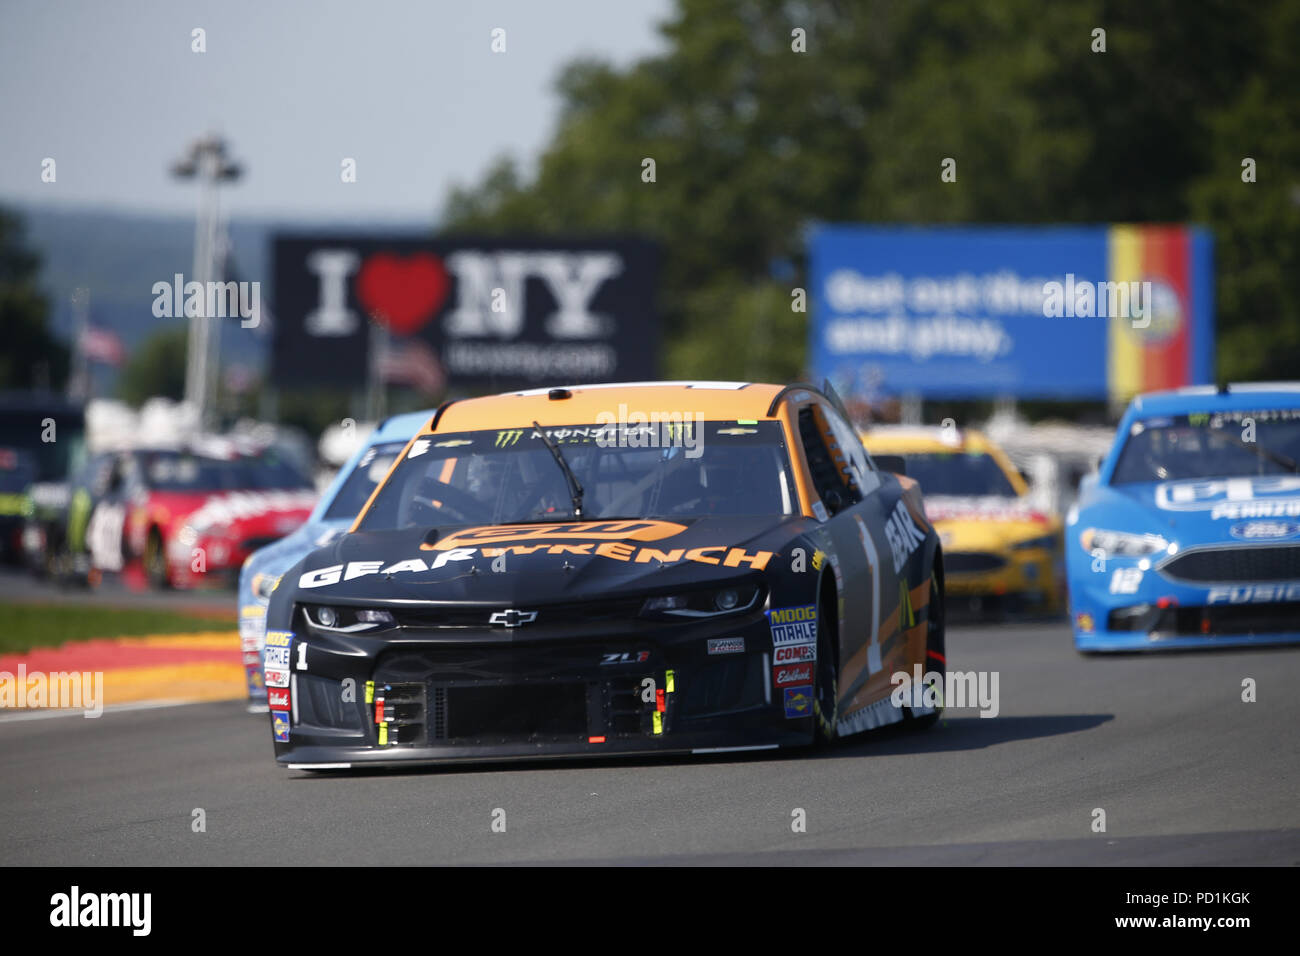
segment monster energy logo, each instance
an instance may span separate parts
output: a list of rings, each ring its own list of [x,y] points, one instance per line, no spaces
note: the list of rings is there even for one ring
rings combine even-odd
[[[498,431],[495,442],[495,447],[507,447],[517,444],[523,435],[523,429],[512,429],[508,430]]]
[[[660,448],[679,447],[684,448],[687,459],[702,455],[703,417],[702,413],[652,411],[648,412],[630,411],[625,403],[618,406],[617,413],[601,412],[597,417],[597,422],[605,431],[596,441],[602,447]]]

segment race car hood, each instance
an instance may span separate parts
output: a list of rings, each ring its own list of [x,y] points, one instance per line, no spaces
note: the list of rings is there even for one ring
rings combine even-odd
[[[1157,533],[1182,547],[1201,543],[1282,540],[1300,538],[1300,475],[1272,475],[1126,484],[1097,488],[1088,506],[1080,511],[1079,526]]]
[[[318,521],[308,521],[291,534],[272,543],[252,553],[241,568],[239,586],[239,600],[241,605],[258,602],[253,590],[253,579],[258,575],[278,578],[311,551],[324,546],[345,532],[351,522],[346,519],[329,519]]]
[[[173,523],[182,521],[202,533],[211,530],[218,530],[232,537],[269,536],[282,536],[296,530],[309,515],[316,501],[316,493],[309,490],[272,490],[268,491],[239,491],[199,495],[154,492],[150,497],[150,506],[165,511]]]
[[[1061,525],[1058,517],[1036,508],[1024,499],[1006,496],[934,496],[925,498],[926,516],[935,526],[945,547],[952,550],[997,550],[1024,540],[1038,538],[1054,533]]]
[[[299,600],[484,602],[512,606],[580,600],[594,596],[609,597],[718,581],[732,581],[768,567],[785,543],[808,522],[803,518],[708,518],[604,520],[477,527],[461,527],[347,534],[310,554],[290,574]]]

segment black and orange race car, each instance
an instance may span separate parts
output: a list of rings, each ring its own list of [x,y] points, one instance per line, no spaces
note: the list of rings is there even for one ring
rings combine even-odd
[[[287,571],[269,600],[264,667],[277,761],[294,769],[338,769],[363,765],[656,752],[701,753],[808,745],[909,718],[932,723],[943,703],[918,685],[944,679],[942,556],[916,483],[876,468],[830,388],[702,382],[576,386],[457,401],[442,406],[407,446],[347,532]],[[897,693],[899,673],[919,682],[911,695]]]

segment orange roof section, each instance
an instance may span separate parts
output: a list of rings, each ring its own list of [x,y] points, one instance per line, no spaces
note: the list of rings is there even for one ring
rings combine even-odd
[[[538,389],[456,401],[447,406],[438,420],[437,433],[526,427],[536,421],[544,426],[588,424],[620,419],[620,406],[624,406],[624,417],[629,414],[693,416],[700,415],[706,421],[729,421],[739,419],[776,420],[766,414],[772,400],[784,386],[769,384],[717,382],[663,382],[608,384],[564,387],[571,397],[559,399],[549,398],[550,389]],[[432,434],[432,420],[421,430],[421,434]]]

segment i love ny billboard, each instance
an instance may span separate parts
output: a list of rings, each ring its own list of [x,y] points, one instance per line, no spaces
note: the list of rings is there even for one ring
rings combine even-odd
[[[416,338],[431,349],[451,390],[464,392],[559,384],[658,378],[659,322],[654,303],[658,268],[658,247],[642,239],[440,238],[280,235],[273,242],[275,301],[272,358],[272,379],[280,386],[359,387],[365,383],[377,326],[394,349]]]

